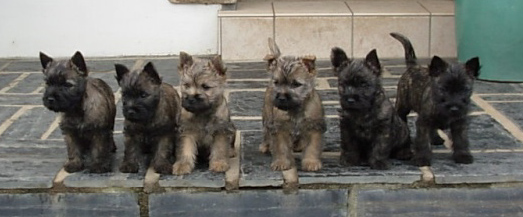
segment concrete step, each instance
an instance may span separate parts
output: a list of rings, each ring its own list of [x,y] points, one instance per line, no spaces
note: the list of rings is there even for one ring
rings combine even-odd
[[[456,48],[454,24],[454,1],[448,0],[379,0],[363,1],[254,1],[238,2],[236,10],[223,10],[218,13],[219,19],[219,51],[225,60],[260,60],[268,53],[267,38],[273,36],[284,54],[295,55],[313,54],[322,59],[329,57],[331,48],[335,46],[341,47],[352,57],[364,57],[371,49],[377,49],[379,57],[388,58],[402,58],[404,54],[402,46],[389,35],[390,32],[399,32],[409,37],[416,51],[417,57],[425,58],[437,55],[444,57],[456,57]]]

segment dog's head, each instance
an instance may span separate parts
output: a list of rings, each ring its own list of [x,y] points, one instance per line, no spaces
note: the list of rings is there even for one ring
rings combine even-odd
[[[204,112],[216,107],[221,103],[226,85],[226,69],[219,54],[210,59],[203,59],[194,57],[184,52],[180,52],[180,63],[178,67],[178,71],[180,75],[182,102],[182,107],[188,111],[194,113]]]
[[[480,67],[479,58],[476,57],[469,60],[464,64],[450,64],[437,56],[434,55],[429,66],[429,75],[432,77],[431,82],[432,97],[436,106],[436,111],[445,116],[455,116],[453,117],[463,116],[467,114],[470,102],[470,98],[472,94],[474,81],[479,74]]]
[[[275,42],[269,37],[269,45],[271,53],[264,58],[268,65],[268,73],[271,75],[270,86],[273,90],[272,100],[274,105],[281,110],[296,110],[302,107],[304,103],[314,89],[315,83],[314,81],[317,74],[315,67],[316,56],[310,56],[297,57],[291,56],[282,56]]]
[[[374,104],[376,96],[382,89],[380,78],[382,70],[377,54],[375,50],[370,51],[363,60],[350,60],[342,49],[336,47],[331,50],[331,61],[335,75],[338,77],[338,89],[340,97],[340,101],[341,107],[345,110],[353,110],[360,111],[370,109]]]
[[[46,86],[43,98],[43,105],[54,112],[66,112],[73,111],[81,107],[86,87],[88,72],[84,59],[81,53],[78,51],[68,60],[57,61],[40,51],[40,59],[43,70],[44,78]]]
[[[148,62],[141,70],[136,70],[130,71],[126,66],[119,64],[115,64],[116,78],[121,88],[123,107],[123,114],[126,119],[132,122],[138,122],[142,123],[151,120],[155,115],[161,95],[161,87],[162,81],[152,63]]]

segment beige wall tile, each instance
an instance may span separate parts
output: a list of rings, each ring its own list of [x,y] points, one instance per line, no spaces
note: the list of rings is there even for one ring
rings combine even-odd
[[[324,59],[329,58],[331,47],[338,46],[344,49],[350,55],[351,48],[351,37],[352,33],[351,24],[351,17],[275,17],[275,39],[282,53],[286,55],[301,55],[312,54],[319,58]]]
[[[218,16],[221,17],[245,17],[243,16],[251,17],[249,16],[260,17],[268,16],[270,17],[274,16],[272,2],[238,2],[236,10],[230,10],[222,11],[222,10],[218,12]]]
[[[455,6],[454,5],[454,1],[443,1],[427,0],[419,1],[419,3],[431,13],[431,15],[454,15],[454,10]]]
[[[429,53],[429,16],[404,16],[400,17],[382,16],[355,16],[353,29],[354,33],[353,37],[354,37],[353,51],[354,57],[360,58],[365,56],[372,49],[376,48],[380,58],[404,58],[404,50],[400,43],[389,35],[390,32],[398,32],[408,37],[413,45],[417,56],[420,57],[428,57]]]
[[[431,16],[431,31],[430,52],[430,56],[437,55],[441,57],[457,57],[457,47],[456,42],[455,29],[454,16]]]
[[[278,1],[273,3],[274,7],[275,16],[348,16],[353,15],[345,3],[341,1],[319,1],[315,2],[311,1],[307,2],[299,1],[301,2],[284,2]]]
[[[393,16],[420,15],[429,15],[428,11],[424,8],[416,1],[392,1],[388,0],[386,1],[382,0],[364,1],[347,1],[347,4],[355,16]]]
[[[273,17],[226,17],[220,18],[221,26],[220,35],[221,33],[220,41],[221,53],[224,60],[262,60],[268,52],[268,48],[267,41],[268,37],[273,37]]]

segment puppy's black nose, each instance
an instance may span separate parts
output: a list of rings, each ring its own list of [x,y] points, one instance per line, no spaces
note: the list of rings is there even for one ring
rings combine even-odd
[[[277,93],[276,96],[276,100],[281,101],[285,101],[289,99],[290,97],[291,96],[287,93]]]
[[[47,101],[50,103],[54,103],[56,101],[55,97],[47,97]]]

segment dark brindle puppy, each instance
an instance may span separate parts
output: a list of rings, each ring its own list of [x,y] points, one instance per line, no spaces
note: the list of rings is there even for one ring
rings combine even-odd
[[[171,174],[175,143],[177,138],[178,122],[180,114],[180,99],[176,90],[170,85],[162,82],[152,63],[149,62],[140,70],[129,71],[125,66],[118,64],[115,65],[117,75],[116,78],[122,90],[123,112],[125,119],[124,127],[125,143],[125,156],[119,171],[126,173],[134,173],[138,172],[141,153],[152,153],[152,159],[151,164],[156,172],[164,174]]]
[[[181,51],[178,71],[181,77],[182,108],[180,130],[180,138],[177,147],[177,160],[173,167],[173,173],[176,175],[188,174],[194,169],[197,156],[201,159],[209,159],[209,170],[216,172],[223,172],[229,170],[229,157],[234,155],[233,147],[236,129],[230,119],[230,114],[224,92],[226,85],[226,70],[219,55],[218,55],[209,60],[193,57]]]
[[[429,144],[440,144],[444,141],[437,134],[437,129],[443,129],[450,128],[453,145],[453,158],[456,163],[460,163],[469,164],[473,162],[473,157],[469,151],[468,128],[468,112],[474,81],[479,74],[480,65],[478,57],[472,58],[464,64],[449,64],[437,56],[433,57],[428,68],[423,68],[418,65],[414,51],[410,42],[405,36],[397,33],[391,33],[391,36],[397,39],[403,44],[405,51],[407,70],[402,76],[398,84],[398,91],[396,104],[396,108],[401,118],[406,122],[408,113],[412,110],[418,113],[418,117],[416,121],[416,137],[413,143],[414,155],[413,162],[419,166],[430,166],[432,152]]]
[[[322,152],[322,140],[326,127],[321,99],[315,89],[315,78],[317,74],[315,67],[315,56],[310,56],[302,57],[282,56],[279,49],[273,40],[269,38],[269,46],[272,53],[264,57],[268,64],[268,72],[271,76],[270,82],[265,94],[263,113],[264,138],[259,150],[265,153],[270,151],[273,156],[271,167],[274,170],[287,170],[292,168],[295,164],[293,155],[293,151],[303,151],[301,166],[304,171],[316,171],[321,169],[322,165],[320,157]]]
[[[70,173],[79,171],[84,169],[88,161],[83,157],[90,156],[91,163],[89,167],[90,172],[95,173],[102,173],[111,171],[112,154],[116,149],[113,139],[113,134],[114,120],[116,112],[114,95],[110,87],[102,80],[88,77],[88,71],[83,57],[80,52],[76,52],[70,60],[56,61],[43,53],[40,53],[40,59],[45,77],[46,86],[43,101],[44,106],[53,111],[61,114],[60,128],[67,146],[68,159],[63,168]]]
[[[340,162],[343,165],[350,166],[359,165],[364,162],[368,162],[373,169],[389,169],[389,158],[393,157],[404,160],[410,159],[412,155],[410,149],[410,142],[408,126],[400,119],[386,95],[381,83],[380,77],[382,72],[381,66],[375,50],[370,51],[364,60],[350,60],[342,49],[336,47],[332,49],[331,56],[331,62],[334,68],[334,72],[338,77],[338,86],[341,107],[340,114],[341,151]]]

